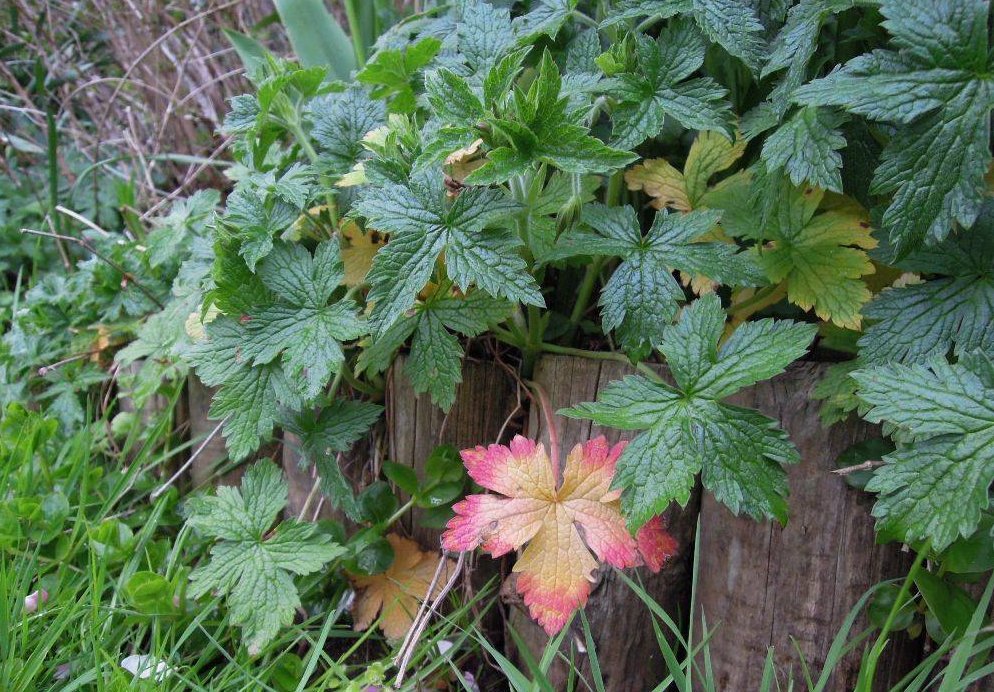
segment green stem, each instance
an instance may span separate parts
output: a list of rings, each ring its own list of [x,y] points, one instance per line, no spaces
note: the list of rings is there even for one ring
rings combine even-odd
[[[768,286],[759,290],[750,298],[740,303],[731,305],[729,309],[733,325],[739,324],[757,312],[776,303],[786,295],[786,283]]]
[[[47,161],[49,204],[48,215],[56,236],[61,235],[61,217],[57,210],[59,203],[59,178],[58,155],[59,137],[54,108],[50,98],[46,109],[47,143]],[[65,246],[60,238],[56,237],[55,242],[64,267],[68,273],[72,271],[72,264]]]
[[[574,342],[579,324],[587,310],[594,287],[605,262],[607,258],[597,257],[586,269],[578,289],[576,302],[570,314],[569,325],[565,338],[569,342]],[[605,205],[614,207],[620,203],[624,190],[624,179],[622,171],[616,171],[609,179],[605,194]]]
[[[596,257],[587,267],[577,292],[577,299],[571,312],[569,320],[570,327],[567,331],[567,340],[573,343],[580,323],[587,310],[592,293],[601,270],[605,261],[604,257]]]
[[[413,498],[409,500],[401,507],[387,520],[386,525],[388,527],[390,526],[402,517],[408,511],[414,506],[414,501]]]
[[[351,387],[356,390],[370,396],[379,396],[383,394],[381,390],[360,381],[356,375],[343,366],[342,371],[344,377],[344,381]]]
[[[292,120],[288,120],[286,124],[287,129],[291,132],[305,154],[312,163],[318,163],[319,157],[315,149],[314,149],[300,124],[299,119],[295,118]]]
[[[522,371],[523,377],[529,379],[533,376],[534,368],[536,362],[543,349],[542,349],[544,326],[541,314],[536,306],[528,306],[528,320],[527,318],[528,331],[526,343],[523,354]]]
[[[882,654],[887,643],[891,629],[900,611],[904,606],[912,584],[920,569],[931,547],[931,540],[928,539],[918,554],[893,604],[882,629],[867,657],[866,665],[862,670],[856,689],[857,692],[871,692],[879,659]]]
[[[614,173],[609,179],[605,194],[605,204],[608,206],[617,206],[621,201],[622,196],[624,192],[624,172],[619,170]]]
[[[585,25],[599,31],[599,25],[597,21],[579,11],[573,11],[572,17],[579,23]]]
[[[338,372],[335,376],[327,392],[328,399],[334,399],[344,377],[344,372],[347,367],[345,363],[342,363]]]
[[[358,68],[362,68],[366,61],[366,54],[356,2],[356,0],[344,0],[344,6],[349,27],[349,31],[355,54]]]
[[[521,334],[510,329],[505,329],[497,325],[491,326],[491,332],[502,342],[510,345],[516,348],[521,349],[523,345],[524,341]]]
[[[570,347],[544,342],[541,346],[541,351],[551,353],[596,360],[614,361],[631,366],[631,360],[622,353],[611,351],[595,351]],[[639,371],[655,382],[663,382],[662,378],[647,364],[640,362],[633,366]]]

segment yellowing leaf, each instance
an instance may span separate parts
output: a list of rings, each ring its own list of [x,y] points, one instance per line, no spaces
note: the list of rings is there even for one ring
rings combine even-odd
[[[496,557],[527,545],[512,569],[518,574],[517,586],[532,617],[551,635],[562,628],[574,610],[584,605],[590,593],[593,574],[599,559],[621,569],[643,564],[656,571],[675,550],[675,542],[667,534],[658,517],[641,529],[637,538],[632,537],[620,512],[620,490],[611,489],[616,463],[626,443],[610,446],[602,436],[575,447],[567,458],[560,482],[543,445],[516,435],[509,446],[495,445],[465,450],[460,454],[471,477],[480,485],[499,494],[471,495],[454,506],[455,514],[442,538],[444,548],[458,552],[479,547]]]
[[[191,312],[185,321],[184,326],[186,334],[195,342],[203,341],[207,338],[205,325],[213,322],[216,318],[222,314],[220,310],[215,304],[211,304],[208,308],[206,312],[202,314],[202,309],[198,306],[198,310]]]
[[[346,286],[353,287],[363,283],[378,250],[386,244],[387,240],[386,235],[372,229],[364,233],[355,221],[346,221],[341,228],[342,244],[341,255],[345,270],[345,275],[343,281]]]
[[[384,573],[369,576],[353,575],[352,580],[358,592],[352,607],[354,630],[363,630],[369,627],[381,611],[380,627],[387,639],[399,639],[404,637],[412,624],[422,601],[429,597],[428,590],[441,559],[441,555],[421,551],[416,542],[390,533],[386,538],[394,552],[394,562]],[[436,595],[443,587],[455,566],[453,560],[445,559],[445,564],[431,596]]]
[[[352,187],[364,185],[368,182],[363,162],[357,162],[349,172],[341,176],[336,183],[336,187]]]
[[[653,199],[651,205],[657,209],[669,208],[683,212],[689,211],[693,208],[687,192],[686,181],[682,173],[663,158],[646,160],[642,163],[631,168],[625,174],[625,180],[630,190],[642,190]]]
[[[825,197],[823,191],[808,187],[785,194],[784,204],[773,220],[769,235],[773,239],[760,251],[759,260],[773,283],[786,282],[788,300],[805,310],[813,309],[818,317],[845,328],[858,329],[861,323],[860,309],[872,295],[861,277],[874,272],[874,266],[864,250],[875,248],[877,242],[871,237],[868,216],[858,204],[840,196]]]
[[[93,362],[99,362],[102,354],[111,344],[111,332],[109,328],[102,324],[97,324],[95,327],[96,334],[90,348],[91,353],[89,359]]]
[[[748,187],[748,174],[744,172],[737,173],[709,189],[708,182],[715,174],[731,167],[744,154],[746,143],[738,134],[733,142],[718,132],[706,131],[700,133],[692,145],[682,173],[664,159],[650,159],[629,169],[624,175],[629,190],[642,190],[652,199],[651,205],[657,209],[669,208],[682,212],[711,208],[710,197],[723,198],[727,196],[725,189],[734,189],[733,194]],[[702,275],[690,275],[680,272],[681,281],[697,295],[712,293],[717,287],[717,283]],[[731,242],[718,226],[713,231],[700,237],[699,242],[716,241]]]
[[[333,228],[330,213],[330,207],[327,205],[318,205],[308,209],[295,220],[284,239],[291,241],[296,241],[300,240],[308,229]]]
[[[470,173],[484,165],[487,161],[480,149],[483,144],[483,139],[477,139],[468,146],[458,149],[447,156],[444,162],[446,172],[452,180],[461,184]]]
[[[650,159],[628,170],[624,176],[629,190],[642,190],[652,198],[652,205],[659,210],[665,207],[685,212],[702,207],[702,198],[708,190],[708,182],[714,175],[731,167],[745,152],[746,142],[738,136],[733,142],[718,132],[707,131],[699,134],[692,145],[682,173],[664,159]]]

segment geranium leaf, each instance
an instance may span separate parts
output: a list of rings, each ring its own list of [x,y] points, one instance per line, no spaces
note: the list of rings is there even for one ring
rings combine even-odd
[[[496,557],[525,547],[513,569],[518,575],[517,586],[533,618],[551,635],[561,630],[574,610],[584,605],[591,590],[591,577],[600,560],[620,569],[645,563],[658,569],[674,543],[658,539],[660,526],[650,526],[643,541],[636,540],[627,530],[619,508],[618,493],[610,488],[616,464],[625,444],[610,446],[602,436],[575,447],[566,459],[561,478],[541,445],[517,435],[508,447],[497,445],[464,450],[461,454],[470,476],[480,485],[496,494],[471,495],[454,506],[456,516],[449,522],[441,540],[447,550],[462,551],[479,547]]]

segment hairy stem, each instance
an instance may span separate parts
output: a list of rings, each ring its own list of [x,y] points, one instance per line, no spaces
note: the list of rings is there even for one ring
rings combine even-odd
[[[599,275],[605,261],[604,257],[596,257],[587,267],[577,291],[577,298],[569,318],[569,328],[567,332],[567,339],[568,343],[574,343],[579,326],[586,312]]]
[[[392,525],[406,514],[414,506],[414,502],[413,498],[409,500],[402,506],[387,520],[386,525],[388,527]]]
[[[539,383],[530,380],[525,382],[533,391],[544,418],[549,439],[551,464],[554,477],[558,487],[559,476],[560,454],[558,430],[551,404],[546,391]]]
[[[785,282],[775,285],[765,287],[759,290],[750,298],[729,307],[731,318],[730,326],[734,328],[745,321],[754,314],[780,301],[787,294],[787,288]]]
[[[550,343],[541,343],[541,350],[545,352],[597,360],[615,361],[631,366],[631,360],[622,353],[614,351],[597,351],[568,347]],[[638,362],[634,367],[653,381],[658,383],[663,382],[662,378],[646,363]]]

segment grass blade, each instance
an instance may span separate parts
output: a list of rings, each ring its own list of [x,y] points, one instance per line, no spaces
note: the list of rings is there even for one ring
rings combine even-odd
[[[275,0],[275,5],[296,54],[305,66],[320,66],[329,68],[329,77],[345,80],[356,66],[353,45],[344,31],[329,13],[321,0]]]

